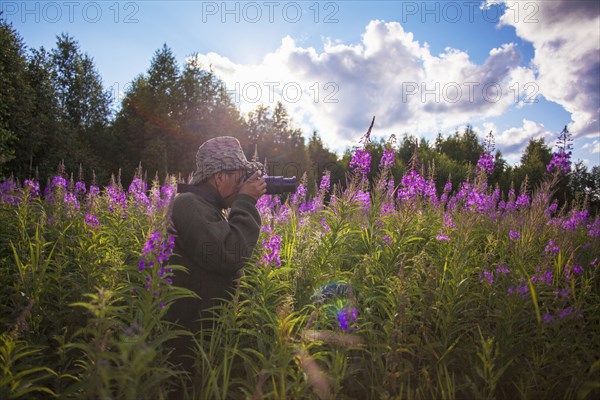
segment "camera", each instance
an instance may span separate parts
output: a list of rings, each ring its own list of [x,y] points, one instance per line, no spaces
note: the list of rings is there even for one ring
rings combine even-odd
[[[297,187],[296,177],[270,176],[264,177],[267,185],[266,188],[266,194],[279,194],[286,193],[295,192]]]
[[[275,176],[265,176],[264,178],[266,182],[266,194],[279,194],[295,192],[297,188],[297,181],[295,176],[291,177]],[[194,185],[178,183],[177,186],[177,193],[191,192],[201,196],[206,194]],[[245,181],[256,171],[248,171],[246,175],[242,180]]]
[[[275,176],[264,176],[266,184],[266,194],[279,194],[295,192],[297,188],[297,182],[295,176],[291,177]],[[246,175],[245,179],[247,179],[256,171],[249,171]]]

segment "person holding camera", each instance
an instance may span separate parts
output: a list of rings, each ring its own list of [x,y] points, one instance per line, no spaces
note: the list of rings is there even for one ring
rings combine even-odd
[[[199,147],[196,156],[196,169],[189,185],[178,185],[178,193],[173,201],[171,212],[171,225],[175,240],[175,248],[168,264],[185,266],[188,271],[174,271],[173,285],[190,289],[200,297],[176,300],[167,311],[167,318],[195,334],[201,327],[201,317],[208,317],[207,310],[218,303],[219,299],[230,298],[236,277],[254,250],[260,233],[261,218],[256,207],[257,200],[266,192],[266,183],[261,173],[263,167],[260,163],[247,161],[238,140],[234,137],[224,136],[208,140]],[[191,371],[192,361],[182,356],[189,354],[190,338],[180,337],[175,344],[173,356],[187,369]]]

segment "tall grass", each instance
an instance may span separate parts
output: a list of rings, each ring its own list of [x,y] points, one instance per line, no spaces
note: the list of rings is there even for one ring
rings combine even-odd
[[[587,399],[599,396],[600,330],[600,218],[589,216],[582,203],[558,211],[552,201],[552,175],[542,187],[505,194],[487,186],[485,171],[480,170],[468,181],[439,195],[431,190],[433,181],[411,168],[397,185],[383,164],[377,181],[368,183],[358,167],[345,190],[330,187],[327,174],[312,199],[306,197],[305,183],[286,201],[266,195],[257,203],[263,222],[259,243],[238,284],[233,299],[214,308],[212,322],[199,332],[187,332],[165,321],[165,313],[172,302],[192,294],[169,283],[175,266],[164,265],[171,248],[167,217],[175,180],[148,187],[138,176],[127,191],[117,181],[101,191],[57,176],[43,196],[34,182],[4,182],[0,196],[0,298],[0,398],[162,399],[182,384],[189,399]],[[169,363],[170,339],[185,334],[195,337],[194,371],[182,371]]]

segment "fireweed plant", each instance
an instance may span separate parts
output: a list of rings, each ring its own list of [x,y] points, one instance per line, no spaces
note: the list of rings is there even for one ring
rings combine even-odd
[[[0,270],[1,275],[0,398],[165,398],[175,386],[184,385],[188,398],[211,399],[511,399],[554,398],[577,399],[598,398],[600,365],[600,220],[579,203],[559,209],[551,196],[559,174],[568,173],[563,155],[548,172],[547,182],[534,190],[524,187],[505,194],[487,184],[493,169],[493,138],[491,134],[473,177],[454,188],[449,182],[440,194],[414,159],[396,184],[390,171],[396,160],[391,140],[386,147],[374,182],[366,181],[371,165],[368,133],[352,158],[346,189],[331,185],[329,172],[316,184],[313,198],[307,195],[310,183],[305,180],[290,197],[262,196],[257,205],[263,223],[256,250],[247,263],[232,300],[213,308],[212,323],[200,332],[187,332],[164,321],[164,314],[173,301],[192,294],[172,285],[170,275],[179,267],[165,264],[174,244],[167,225],[168,204],[174,193],[174,180],[148,187],[139,173],[127,190],[116,180],[103,190],[57,174],[42,195],[37,182],[8,180],[0,185]],[[189,375],[169,363],[169,338],[187,333],[195,338],[195,370]]]

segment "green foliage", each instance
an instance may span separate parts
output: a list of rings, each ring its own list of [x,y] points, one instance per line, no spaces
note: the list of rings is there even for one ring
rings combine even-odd
[[[166,398],[179,388],[191,398],[238,399],[312,398],[316,399],[595,398],[599,396],[600,323],[599,220],[593,218],[599,199],[599,168],[588,171],[579,163],[569,176],[550,175],[545,169],[552,155],[543,140],[531,140],[519,166],[507,167],[498,152],[490,180],[474,169],[483,149],[471,127],[445,138],[440,134],[433,147],[406,134],[397,148],[399,157],[384,171],[376,169],[389,142],[369,142],[364,148],[371,154],[369,180],[344,174],[353,155],[349,149],[341,161],[325,148],[316,132],[306,145],[301,131],[293,128],[285,107],[259,107],[244,120],[232,104],[220,79],[193,61],[181,70],[167,45],[157,51],[146,74],[138,76],[128,91],[116,119],[108,127],[107,100],[90,57],[81,53],[73,37],[60,36],[56,49],[33,51],[28,59],[17,32],[0,20],[3,45],[0,55],[0,150],[0,176],[14,170],[20,177],[47,176],[62,156],[72,172],[84,160],[101,167],[106,180],[110,170],[90,153],[99,148],[107,164],[123,166],[126,175],[140,181],[139,160],[153,173],[190,172],[198,144],[225,131],[239,138],[250,157],[257,144],[260,161],[266,156],[270,175],[310,173],[305,184],[315,197],[262,204],[263,226],[258,248],[248,262],[233,299],[218,306],[199,332],[178,330],[164,319],[170,303],[194,294],[166,283],[172,271],[163,270],[150,238],[167,238],[165,193],[174,184],[124,192],[119,180],[99,194],[83,194],[72,180],[51,184],[44,198],[12,181],[3,183],[0,202],[0,327],[0,398],[35,398]],[[440,193],[449,180],[455,189],[444,200],[406,191],[401,179],[410,170],[430,179]],[[193,336],[195,369],[186,372],[168,361],[174,337]],[[332,172],[333,191],[310,186],[325,167]],[[278,250],[262,244],[275,236],[280,239]],[[494,203],[488,209],[476,202],[483,199]],[[396,188],[387,187],[393,176]],[[550,209],[556,199],[561,207]]]
[[[0,17],[0,42],[2,46],[0,53],[0,105],[0,179],[10,174],[7,164],[15,159],[16,155],[14,148],[19,136],[27,130],[23,122],[27,123],[30,116],[28,112],[27,84],[25,70],[26,65],[25,46],[21,38],[11,25]]]
[[[75,170],[83,161],[91,169],[97,169],[105,180],[104,172],[106,166],[96,153],[103,141],[110,114],[110,97],[103,88],[101,79],[93,64],[91,57],[81,52],[76,41],[65,34],[57,38],[56,48],[47,53],[43,48],[33,50],[28,54],[17,32],[5,20],[0,20],[0,39],[3,44],[0,54],[0,104],[0,146],[2,153],[0,160],[0,177],[7,175],[5,169],[22,178],[49,177],[62,159],[70,170]]]
[[[2,370],[0,389],[3,398],[46,398],[50,395],[65,398],[165,398],[182,374],[169,367],[165,343],[177,336],[188,333],[175,330],[163,317],[172,301],[192,294],[164,283],[171,273],[158,267],[140,269],[140,256],[158,266],[161,261],[143,245],[150,235],[159,233],[165,238],[167,226],[165,198],[160,195],[161,187],[156,183],[148,195],[132,190],[125,194],[116,183],[104,193],[85,195],[58,182],[45,199],[38,198],[30,189],[15,189],[0,201],[0,220],[3,226],[0,250],[0,277],[5,284],[1,290],[0,324],[9,327],[8,333],[2,333],[0,347]]]
[[[41,358],[42,348],[32,346],[25,341],[16,338],[18,332],[14,331],[10,333],[2,333],[0,336],[0,397],[4,399],[25,399],[34,396],[56,397],[56,393],[46,386],[55,372],[51,369],[38,364]]]
[[[264,224],[257,248],[247,265],[232,299],[215,307],[198,332],[178,330],[164,319],[170,303],[193,294],[165,283],[171,272],[151,265],[161,265],[153,241],[166,238],[166,189],[155,183],[149,192],[133,184],[126,195],[117,182],[98,195],[76,194],[74,183],[55,184],[51,193],[42,199],[34,195],[31,188],[3,191],[1,207],[0,273],[5,284],[0,290],[0,323],[10,328],[0,338],[2,396],[9,398],[167,398],[175,392],[187,398],[232,399],[261,398],[365,399],[496,398],[592,398],[598,394],[597,375],[600,277],[598,273],[598,222],[579,209],[550,212],[552,181],[535,191],[532,202],[511,196],[501,201],[485,187],[485,176],[480,174],[470,186],[495,203],[483,213],[462,190],[455,190],[447,201],[415,194],[406,199],[406,182],[391,192],[386,183],[394,168],[379,170],[372,187],[359,176],[350,177],[348,188],[319,189],[312,198],[291,197],[284,205],[263,197],[259,206]],[[188,371],[171,364],[172,338],[192,335],[194,367]]]
[[[17,31],[4,20],[0,20],[0,38],[3,44],[0,56],[0,152],[0,178],[13,175],[19,179],[37,178],[43,182],[55,173],[57,165],[64,164],[69,171],[77,171],[80,165],[86,166],[78,172],[85,181],[106,184],[114,173],[131,178],[140,164],[153,176],[165,177],[170,174],[187,178],[195,167],[195,153],[201,143],[216,136],[229,135],[239,139],[248,158],[256,155],[260,161],[266,161],[269,175],[307,176],[312,183],[327,169],[331,172],[332,182],[345,187],[348,168],[352,153],[350,148],[340,157],[325,147],[316,132],[305,141],[305,133],[295,127],[282,102],[270,107],[262,104],[247,115],[242,115],[230,96],[230,91],[219,77],[193,55],[180,67],[172,50],[165,44],[155,52],[145,73],[139,75],[125,88],[123,100],[118,105],[103,86],[91,56],[81,51],[76,40],[67,34],[59,35],[54,49],[27,49]],[[398,146],[392,144],[400,159],[390,168],[397,183],[407,168],[415,168],[425,176],[433,177],[439,194],[448,180],[456,187],[473,176],[477,162],[484,149],[471,125],[467,125],[465,129],[446,136],[440,132],[433,144],[405,133]],[[495,157],[493,173],[487,183],[507,192],[511,187],[533,191],[547,176],[546,166],[552,157],[551,150],[542,139],[531,139],[518,166],[508,166],[498,150]],[[555,186],[560,205],[588,201],[593,214],[599,208],[598,181],[582,164]],[[369,178],[373,183],[383,150],[382,140],[367,145],[372,157]],[[306,188],[311,194],[316,191],[310,185]],[[410,165],[412,159],[418,160],[417,165]]]

